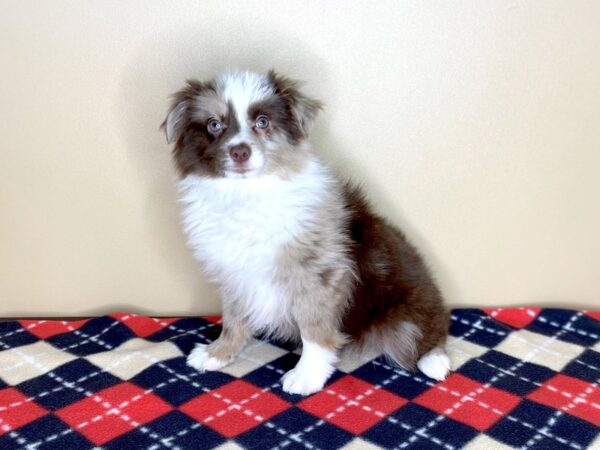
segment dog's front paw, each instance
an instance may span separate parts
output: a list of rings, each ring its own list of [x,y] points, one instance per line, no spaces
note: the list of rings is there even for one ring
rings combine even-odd
[[[203,344],[196,344],[195,348],[190,353],[187,358],[187,364],[201,372],[210,371],[216,371],[227,365],[229,361],[220,359],[210,356],[207,350],[207,345]]]
[[[315,371],[309,371],[297,366],[283,375],[282,380],[282,387],[285,392],[292,394],[308,395],[316,392],[322,389],[328,378],[328,374]]]

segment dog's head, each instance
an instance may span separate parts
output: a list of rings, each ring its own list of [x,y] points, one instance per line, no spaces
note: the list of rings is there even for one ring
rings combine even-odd
[[[173,154],[177,168],[182,176],[193,174],[216,178],[246,178],[269,174],[284,175],[298,169],[304,160],[305,154],[302,144],[321,105],[318,101],[308,98],[299,91],[297,83],[270,71],[266,76],[248,72],[228,72],[208,82],[189,81],[183,89],[174,94],[174,100],[163,126],[169,143],[175,143]]]

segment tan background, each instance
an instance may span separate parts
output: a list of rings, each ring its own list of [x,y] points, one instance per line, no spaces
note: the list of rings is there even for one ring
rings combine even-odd
[[[224,1],[1,1],[0,9],[0,316],[70,316],[126,310],[155,314],[217,313],[219,307],[211,287],[205,284],[180,232],[173,171],[165,138],[157,129],[166,112],[168,95],[190,77],[205,78],[228,66],[265,70],[272,67],[307,82],[306,90],[328,104],[311,137],[322,155],[342,173],[362,183],[379,210],[401,225],[424,252],[452,304],[486,305],[545,304],[600,307],[600,176],[600,1],[467,1],[451,2],[391,1],[297,2],[275,1],[228,2]]]

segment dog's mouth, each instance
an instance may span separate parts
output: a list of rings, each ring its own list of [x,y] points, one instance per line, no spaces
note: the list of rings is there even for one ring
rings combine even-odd
[[[236,173],[242,174],[247,173],[252,171],[253,170],[245,166],[240,166],[238,167],[232,167],[230,170],[231,172]]]
[[[249,167],[245,165],[236,165],[229,168],[226,173],[226,176],[233,178],[246,178],[250,176],[258,170]]]

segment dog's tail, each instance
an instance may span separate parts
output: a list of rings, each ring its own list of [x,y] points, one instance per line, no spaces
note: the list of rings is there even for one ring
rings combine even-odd
[[[382,327],[373,329],[364,335],[358,344],[358,349],[364,359],[370,359],[378,355],[382,355],[393,365],[412,371],[418,369],[430,378],[440,381],[447,377],[451,369],[451,362],[444,348],[445,336],[439,338],[432,348],[421,350],[423,342],[423,331],[412,322],[402,321],[391,326]]]

